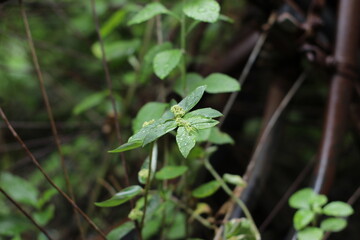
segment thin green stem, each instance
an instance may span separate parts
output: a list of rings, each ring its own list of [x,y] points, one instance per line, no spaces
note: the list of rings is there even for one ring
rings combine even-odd
[[[223,189],[231,198],[234,202],[236,202],[243,211],[247,219],[249,220],[254,233],[257,240],[260,240],[261,238],[259,231],[254,221],[250,212],[242,200],[236,197],[231,190],[210,163],[208,158],[205,158],[204,163],[205,166],[213,176],[220,184]]]
[[[144,212],[141,221],[140,227],[143,228],[146,214],[148,198],[149,191],[151,183],[152,169],[153,152],[154,148],[154,143],[151,144],[149,160],[149,165],[148,170],[149,168],[149,173],[147,179],[145,188],[144,201]]]
[[[184,13],[181,14],[181,19],[180,23],[181,29],[180,38],[181,49],[183,53],[183,56],[180,68],[181,68],[181,81],[183,89],[185,95],[187,94],[186,77],[186,34],[187,36],[186,29],[186,17]]]
[[[174,202],[176,204],[181,208],[185,210],[189,215],[193,217],[205,227],[214,230],[215,228],[209,221],[202,217],[198,214],[194,212],[191,208],[187,207],[187,205],[183,203],[178,199],[174,197],[171,197],[170,200]]]

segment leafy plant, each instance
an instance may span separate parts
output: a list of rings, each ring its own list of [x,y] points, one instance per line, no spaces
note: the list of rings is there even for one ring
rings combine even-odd
[[[297,236],[298,240],[321,240],[323,237],[325,232],[338,232],[342,230],[347,226],[347,222],[344,218],[353,214],[354,212],[353,208],[348,204],[340,201],[336,201],[328,203],[328,198],[324,195],[315,193],[313,189],[309,188],[305,188],[294,193],[289,199],[289,205],[293,208],[298,209],[293,218],[293,223],[294,227],[297,231]]]
[[[52,189],[49,189],[41,193],[37,189],[32,183],[24,179],[11,174],[7,172],[0,172],[0,188],[4,190],[16,201],[22,204],[32,211],[31,215],[40,226],[45,226],[53,219],[55,212],[55,206],[49,203],[52,197],[56,194],[56,190]],[[0,236],[8,237],[20,238],[21,234],[27,231],[38,231],[23,217],[21,217],[17,211],[10,211],[10,209],[1,207],[3,211],[0,211]],[[4,206],[4,199],[1,195],[0,200],[0,206]]]
[[[161,137],[169,133],[175,136],[177,146],[183,158],[187,159],[197,143],[206,142],[217,144],[234,143],[230,136],[214,127],[220,122],[214,119],[223,116],[220,112],[211,108],[193,109],[201,99],[205,92],[213,94],[240,91],[240,86],[238,81],[224,74],[218,73],[211,74],[204,79],[196,74],[186,72],[186,62],[187,58],[186,45],[186,37],[199,21],[212,23],[218,21],[220,14],[220,5],[214,0],[183,1],[181,6],[182,12],[168,10],[165,6],[158,2],[148,4],[129,21],[129,25],[139,24],[161,14],[166,14],[180,23],[180,48],[175,48],[169,43],[163,43],[149,50],[146,54],[140,71],[141,75],[153,73],[162,80],[170,81],[175,77],[175,91],[184,98],[178,103],[173,100],[168,104],[157,102],[148,103],[142,107],[133,122],[134,133],[126,143],[109,152],[118,153],[150,145],[149,157],[145,160],[138,174],[138,181],[146,186],[144,190],[137,184],[124,189],[108,200],[95,204],[101,207],[110,207],[117,206],[139,195],[144,195],[137,202],[135,207],[130,211],[129,218],[140,223],[143,237],[150,236],[156,233],[160,225],[151,226],[150,222],[155,224],[160,220],[167,225],[166,217],[159,217],[159,214],[165,214],[168,210],[173,208],[174,194],[173,187],[162,188],[161,181],[172,179],[181,178],[180,182],[185,183],[185,177],[195,173],[191,166],[192,163],[181,160],[179,164],[169,164],[165,163],[162,169],[156,172],[156,168],[158,160],[158,148],[157,143]],[[208,147],[204,149],[198,148],[200,153],[196,158],[200,160],[213,175],[215,180],[201,185],[192,191],[191,196],[197,198],[206,198],[215,193],[218,189],[222,188],[245,210],[247,218],[243,221],[249,224],[241,229],[246,229],[246,233],[241,230],[231,233],[232,237],[241,238],[244,234],[251,236],[255,239],[261,239],[258,231],[247,208],[240,200],[235,198],[227,184],[242,186],[247,185],[238,175],[225,174],[222,179],[213,168],[208,159],[211,154],[217,149],[213,147]],[[184,214],[180,211],[175,211],[175,223],[171,224],[168,234],[170,240],[174,234],[179,238],[183,238]],[[193,215],[206,227],[214,228],[211,223],[203,219],[198,215]],[[159,187],[159,192],[149,191],[154,180]],[[127,231],[136,226],[127,224]],[[172,232],[175,226],[179,228],[176,234]],[[187,26],[187,17],[193,21]],[[187,205],[183,205],[186,210],[192,212]],[[180,77],[175,73],[178,67]],[[186,183],[183,187],[188,187]]]

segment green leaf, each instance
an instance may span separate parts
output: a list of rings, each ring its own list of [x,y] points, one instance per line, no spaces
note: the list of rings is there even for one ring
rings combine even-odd
[[[186,127],[179,127],[177,131],[176,137],[176,141],[180,151],[182,155],[186,158],[191,150],[195,145],[196,141],[195,140],[195,135],[189,133],[185,128]]]
[[[140,11],[129,21],[128,25],[138,24],[146,21],[152,18],[157,15],[167,13],[169,12],[169,10],[161,4],[157,2],[152,3],[148,4]]]
[[[321,229],[327,232],[339,232],[346,228],[347,224],[347,222],[345,219],[339,218],[329,218],[322,221],[320,227]]]
[[[199,130],[203,129],[210,128],[218,124],[219,122],[219,121],[204,117],[200,116],[190,117],[192,118],[187,118],[185,114],[184,120],[185,119],[189,122],[192,127],[194,127]]]
[[[118,153],[134,149],[140,147],[141,147],[143,142],[141,141],[131,141],[129,142],[124,144],[113,150],[109,151],[109,153]]]
[[[23,232],[33,228],[33,227],[29,221],[29,220],[24,217],[20,216],[21,217],[17,216],[10,215],[8,216],[0,216],[0,236],[2,237],[3,235],[8,236],[12,236],[20,234]]]
[[[298,239],[299,240],[322,240],[324,233],[321,229],[314,227],[309,227],[302,230],[297,233]]]
[[[37,203],[37,208],[39,209],[43,207],[46,203],[50,201],[53,196],[54,196],[58,193],[56,189],[53,188],[49,188],[51,189],[46,190],[39,199]]]
[[[190,112],[186,114],[187,119],[188,118],[196,116],[200,116],[208,118],[216,118],[224,115],[220,112],[214,109],[210,108],[201,108],[203,109],[198,109]]]
[[[160,137],[173,130],[177,127],[176,121],[172,120],[164,123],[155,125],[144,138],[143,146],[147,145],[149,143],[154,141]]]
[[[312,205],[320,206],[320,207],[324,205],[328,202],[328,198],[324,195],[321,194],[314,196],[311,200]]]
[[[310,202],[311,202],[312,208],[316,213],[321,214],[322,212],[322,206],[326,204],[328,202],[328,198],[325,195],[319,194],[317,195],[316,195],[312,198]]]
[[[134,40],[121,41],[111,42],[105,41],[104,47],[105,49],[105,53],[108,61],[114,60],[115,59],[119,59],[127,57],[131,55],[137,50],[140,45],[140,40],[136,39],[132,39]],[[102,59],[102,54],[101,47],[99,43],[100,42],[97,42],[93,44],[92,49],[93,54],[99,59]]]
[[[238,219],[232,219],[229,221],[225,223],[225,229],[224,231],[226,240],[233,240],[231,239],[238,240],[256,240],[256,238],[252,230],[251,225],[249,220],[245,218],[242,218]]]
[[[238,91],[240,90],[240,86],[239,82],[235,79],[224,74],[219,73],[215,73],[210,75],[203,81],[203,84],[207,85],[206,91],[209,93],[218,93],[233,92]]]
[[[126,15],[127,11],[125,9],[121,9],[117,11],[102,25],[100,32],[101,32],[101,36],[104,38],[108,35],[117,27],[122,23]]]
[[[188,169],[188,167],[186,166],[166,166],[164,167],[156,173],[156,179],[160,180],[164,180],[176,178],[184,174]]]
[[[138,132],[142,127],[144,123],[144,122],[159,119],[163,114],[165,110],[168,106],[168,104],[164,103],[154,102],[150,102],[146,104],[139,110],[139,111],[136,117],[133,121],[133,130],[134,132]]]
[[[354,212],[353,208],[348,204],[344,202],[339,201],[335,201],[328,204],[323,208],[323,212],[325,215],[339,217],[347,217],[353,214]]]
[[[135,185],[125,188],[121,191],[116,194],[111,198],[105,201],[101,202],[96,202],[95,205],[101,207],[112,207],[120,205],[128,201],[141,193],[143,189],[141,188],[143,187],[136,185]]]
[[[188,73],[186,76],[185,83],[186,81],[186,88],[184,89],[183,83],[179,77],[175,83],[174,89],[176,93],[177,93],[181,96],[184,97],[187,95],[185,94],[194,90],[198,87],[204,85],[203,81],[203,77],[197,73]]]
[[[138,179],[140,183],[145,184],[146,184],[150,172],[149,170],[150,156],[148,156],[145,160],[138,174]],[[152,157],[151,174],[151,179],[153,179],[157,164],[158,156],[158,145],[155,143],[153,147],[152,153]]]
[[[235,185],[244,187],[248,184],[242,179],[242,177],[238,175],[229,174],[227,173],[223,175],[223,178],[225,182]]]
[[[141,70],[140,82],[143,83],[153,72],[153,61],[155,57],[157,54],[166,50],[170,50],[172,48],[172,44],[169,42],[165,42],[165,43],[157,45],[156,45],[149,50],[144,57],[144,59]]]
[[[152,64],[155,57],[158,53],[163,52],[167,50],[171,50],[172,46],[172,43],[170,42],[164,42],[164,43],[157,45],[153,46],[145,55],[144,58],[144,62],[148,64]]]
[[[187,219],[185,214],[179,211],[177,212],[175,212],[171,219],[171,224],[168,231],[166,231],[166,237],[163,239],[186,239],[186,229]]]
[[[135,141],[139,141],[144,142],[144,139],[156,128],[160,125],[162,125],[166,123],[167,122],[173,122],[175,121],[171,119],[174,118],[173,112],[172,114],[170,110],[168,110],[163,114],[161,118],[153,122],[149,122],[146,126],[142,127],[139,131],[130,137],[128,141],[131,142]]]
[[[196,137],[196,142],[203,142],[208,141],[211,131],[211,128],[208,128],[199,130],[197,129],[194,133]]]
[[[215,180],[214,180],[197,187],[194,191],[193,189],[192,196],[193,196],[197,198],[205,198],[212,195],[213,194],[217,191],[220,187],[221,186],[219,182]]]
[[[161,79],[163,79],[168,76],[171,72],[179,63],[181,59],[182,55],[182,51],[179,49],[173,49],[171,50],[166,50],[157,54],[154,58],[153,66],[155,74]]]
[[[117,240],[121,239],[134,229],[135,229],[135,225],[134,222],[130,221],[123,224],[118,227],[117,227],[111,231],[110,231],[106,237],[107,240]]]
[[[225,15],[220,14],[219,19],[219,20],[229,23],[233,24],[235,22],[233,18],[232,20],[232,18]]]
[[[306,209],[299,209],[295,214],[293,220],[294,226],[296,230],[300,230],[308,225],[314,219],[315,215],[315,213],[310,210]]]
[[[35,220],[39,225],[44,226],[54,217],[55,210],[55,206],[53,205],[49,205],[48,207],[43,210],[39,212],[35,212],[33,215],[33,216]]]
[[[183,10],[185,14],[189,17],[200,21],[213,23],[214,22],[218,19],[220,11],[220,5],[214,0],[187,0],[184,5]]]
[[[310,209],[311,205],[311,199],[313,199],[316,194],[311,188],[304,188],[306,189],[302,189],[296,192],[290,197],[289,202],[290,207],[297,209]]]
[[[187,112],[190,111],[200,100],[205,92],[206,86],[199,86],[186,97],[181,101],[180,101],[178,105],[184,109],[186,113]]]
[[[84,99],[74,107],[73,112],[73,114],[78,115],[83,112],[98,105],[108,96],[109,92],[108,90],[104,90],[106,91],[99,92],[92,94]]]
[[[226,133],[220,131],[219,128],[215,127],[216,128],[212,128],[211,131],[209,138],[209,141],[212,143],[221,145],[222,144],[234,144],[234,140]]]
[[[36,207],[37,205],[37,201],[39,193],[37,189],[30,182],[26,180],[6,172],[0,172],[0,188],[4,189],[4,191],[8,193],[13,199],[20,203]]]

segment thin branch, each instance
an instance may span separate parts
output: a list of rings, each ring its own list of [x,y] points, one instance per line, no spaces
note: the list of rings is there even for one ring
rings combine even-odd
[[[258,144],[255,150],[250,162],[247,167],[246,171],[243,178],[246,182],[250,177],[256,162],[255,161],[258,157],[258,155],[261,151],[263,144],[262,144],[267,138],[281,115],[305,79],[307,75],[307,72],[303,72],[298,78],[279,105],[265,127],[261,136]],[[222,225],[218,230],[214,239],[221,239],[221,234],[224,229]],[[239,199],[241,192],[242,194],[243,187],[236,187],[234,191],[238,196]],[[230,211],[228,211],[226,215],[225,220],[230,217]]]
[[[93,229],[101,235],[103,239],[107,239],[105,235],[89,217],[86,213],[84,213],[70,197],[56,185],[50,177],[41,166],[40,164],[28,148],[24,142],[12,126],[6,116],[2,108],[0,106],[0,115],[3,120],[14,137],[21,145],[24,150],[29,157],[45,178],[59,193],[59,194],[63,196],[76,211],[93,227]]]
[[[148,168],[149,170],[146,182],[144,197],[144,206],[143,215],[140,223],[140,227],[143,228],[144,226],[145,219],[146,215],[148,198],[149,191],[150,189],[153,175],[152,170],[152,166],[154,146],[155,146],[153,142],[151,145],[150,151],[149,162]]]
[[[306,78],[307,76],[307,72],[303,72],[298,78],[281,102],[279,106],[274,113],[267,124],[261,136],[258,144],[253,154],[252,159],[248,165],[244,176],[244,180],[247,181],[247,179],[249,179],[251,175],[256,162],[255,161],[260,153],[263,145],[263,141],[264,143],[268,137],[268,136],[274,127],[279,118],[284,111],[287,106]]]
[[[42,73],[38,59],[36,51],[32,37],[30,26],[28,22],[28,18],[23,4],[22,0],[19,0],[20,9],[26,32],[27,39],[30,49],[33,61],[39,82],[42,95],[46,108],[48,117],[50,121],[51,128],[54,138],[55,143],[60,157],[61,165],[65,180],[66,184],[67,191],[69,192],[71,199],[75,201],[75,198],[65,163],[65,159],[62,151],[60,139],[58,133],[49,99],[46,90]],[[75,216],[77,223],[77,225],[81,234],[83,240],[85,237],[81,225],[80,219],[78,215],[74,209]]]
[[[359,186],[356,190],[351,196],[348,200],[347,203],[351,205],[354,205],[357,200],[359,199],[360,195],[360,188]],[[324,237],[323,240],[326,240],[329,236],[330,238],[330,236],[332,232],[327,232]]]
[[[261,50],[266,40],[268,35],[268,31],[264,31],[260,36],[256,43],[255,47],[254,47],[246,64],[238,80],[241,86],[242,85],[243,85],[245,81]],[[223,114],[219,121],[219,128],[221,128],[233,105],[237,97],[239,92],[233,92],[230,96],[222,112]],[[272,13],[269,18],[267,24],[267,30],[271,28],[271,27],[274,23],[276,19],[276,13]]]
[[[37,228],[50,240],[52,240],[52,239],[48,233],[47,233],[45,229],[38,224],[31,215],[26,212],[16,201],[1,188],[0,187],[0,191],[9,201],[13,203],[18,210],[22,212],[22,214],[28,218],[33,224]]]
[[[123,143],[121,136],[117,107],[116,108],[116,103],[113,92],[113,85],[107,61],[103,38],[102,38],[100,30],[100,25],[97,13],[96,11],[95,0],[90,0],[91,4],[92,13],[99,42],[101,51],[103,68],[104,68],[106,81],[108,86],[109,92],[109,96],[112,106],[114,112],[115,126],[115,130],[118,141],[120,145]],[[124,168],[124,171],[126,186],[130,186],[128,172],[128,170],[124,153],[120,153],[122,164]]]
[[[259,228],[260,232],[263,232],[273,219],[278,213],[285,204],[290,196],[305,178],[309,173],[314,163],[314,157],[305,167],[296,178],[295,180],[288,189],[277,204],[276,205],[264,221]]]
[[[181,208],[185,210],[188,214],[199,222],[205,227],[209,229],[214,230],[215,228],[208,220],[204,218],[200,215],[190,208],[185,204],[180,201],[180,200],[173,196],[169,199],[172,201]]]

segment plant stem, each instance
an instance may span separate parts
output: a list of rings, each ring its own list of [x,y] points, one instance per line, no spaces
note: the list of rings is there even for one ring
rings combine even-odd
[[[154,143],[152,143],[151,146],[149,160],[149,173],[147,179],[145,188],[144,201],[144,212],[141,220],[141,224],[140,225],[141,229],[143,228],[146,214],[147,207],[148,195],[151,183],[152,167],[153,153],[154,147]]]
[[[234,196],[233,192],[231,190],[224,181],[219,175],[210,163],[208,158],[205,158],[204,163],[205,166],[213,176],[220,184],[224,191],[230,196],[232,200],[236,202],[243,211],[247,219],[249,220],[254,233],[257,240],[260,240],[261,238],[259,231],[252,217],[250,212],[242,200]]]
[[[38,161],[30,151],[26,144],[25,143],[18,134],[12,126],[4,112],[2,108],[0,106],[0,116],[13,136],[20,144],[30,159],[31,159],[33,163],[38,169],[45,178],[50,185],[57,190],[60,195],[62,195],[69,204],[80,214],[103,239],[107,239],[105,234],[90,218],[86,213],[82,211],[72,199],[63,191],[60,188],[51,178],[45,171],[42,167]]]
[[[32,222],[33,225],[37,228],[50,240],[54,239],[46,232],[46,231],[43,227],[39,225],[31,215],[25,211],[25,209],[20,206],[4,189],[0,188],[0,192],[11,202],[12,202],[19,211]]]
[[[61,145],[60,139],[56,125],[55,120],[50,102],[45,86],[45,84],[43,76],[38,58],[36,50],[32,36],[31,29],[28,21],[28,17],[22,0],[19,0],[20,9],[22,17],[23,22],[25,27],[26,35],[30,50],[32,58],[39,82],[40,86],[41,93],[44,101],[54,139],[55,144],[59,154],[62,169],[65,181],[67,191],[71,199],[76,202],[75,196],[70,180],[68,172],[65,161],[65,159]],[[81,239],[85,239],[85,234],[83,228],[81,224],[80,217],[74,208],[74,212],[77,226],[81,235]]]
[[[174,197],[171,197],[170,200],[174,202],[176,204],[181,208],[185,210],[189,215],[193,217],[198,221],[205,227],[211,229],[215,229],[215,228],[209,221],[202,217],[198,214],[195,213],[191,208],[187,207],[187,205],[183,203],[178,199]]]
[[[183,89],[185,95],[187,94],[186,77],[186,18],[184,13],[181,14],[181,19],[180,23],[181,29],[180,38],[181,49],[183,53],[183,56],[180,68],[181,68],[181,81]]]

